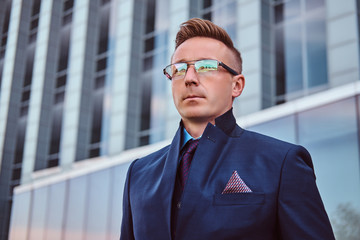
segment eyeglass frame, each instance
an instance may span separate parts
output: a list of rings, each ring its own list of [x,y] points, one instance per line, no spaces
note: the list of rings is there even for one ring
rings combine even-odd
[[[171,82],[173,77],[166,71],[167,68],[173,65],[181,63],[186,63],[187,65],[186,71],[184,76],[184,78],[189,68],[189,65],[195,65],[195,63],[199,61],[210,60],[216,61],[219,64],[217,65],[222,67],[230,73],[235,76],[240,74],[224,63],[218,60],[214,59],[199,59],[197,60],[188,61],[173,63],[168,65],[163,69],[163,73]],[[196,69],[194,70],[198,73]]]

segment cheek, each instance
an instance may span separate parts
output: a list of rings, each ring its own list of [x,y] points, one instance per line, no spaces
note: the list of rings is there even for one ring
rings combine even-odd
[[[215,84],[211,86],[211,87],[207,89],[210,96],[212,96],[216,100],[221,102],[223,101],[227,101],[227,99],[232,97],[232,90],[231,86],[225,84],[221,84],[221,83],[219,84]]]
[[[211,99],[211,103],[210,103],[213,108],[220,109],[226,108],[230,105],[232,104],[232,94],[231,87],[228,87],[224,85],[217,85],[217,86],[211,89],[211,94],[209,91],[209,95]]]
[[[178,98],[180,94],[179,92],[179,88],[177,88],[173,83],[172,86],[172,93],[173,99],[175,103],[178,101]]]

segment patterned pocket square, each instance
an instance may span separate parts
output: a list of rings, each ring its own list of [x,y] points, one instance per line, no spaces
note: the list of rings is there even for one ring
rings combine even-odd
[[[234,171],[227,184],[226,185],[225,189],[223,190],[222,194],[237,193],[248,193],[253,191],[245,184],[245,183],[240,177],[236,170]]]

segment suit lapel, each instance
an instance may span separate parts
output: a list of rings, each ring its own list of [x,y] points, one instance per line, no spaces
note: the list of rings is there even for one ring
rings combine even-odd
[[[162,174],[162,177],[160,185],[158,189],[159,191],[159,203],[163,204],[162,208],[164,209],[166,214],[167,234],[171,240],[171,214],[172,200],[174,189],[174,184],[175,182],[177,169],[179,152],[181,139],[181,126],[177,132],[170,146],[170,148],[165,160],[164,170]]]
[[[196,207],[198,203],[195,199],[198,199],[204,191],[209,190],[209,186],[215,186],[209,182],[218,179],[218,167],[221,163],[220,159],[222,158],[221,153],[228,139],[227,135],[223,131],[209,123],[200,141],[191,164],[190,171],[188,177],[188,179],[183,192],[177,225],[177,232],[180,233],[177,239],[182,239],[182,235],[187,231],[186,225],[187,219],[190,219],[193,213],[197,211]],[[210,190],[212,195],[215,190]]]

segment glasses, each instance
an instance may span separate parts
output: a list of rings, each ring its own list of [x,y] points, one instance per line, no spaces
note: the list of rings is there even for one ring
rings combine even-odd
[[[219,66],[223,67],[225,69],[229,72],[234,75],[240,74],[222,62],[218,61],[219,60],[207,59],[201,59],[203,60],[198,60],[182,62],[171,64],[167,66],[163,69],[163,72],[166,77],[171,80],[181,79],[184,78],[187,71],[189,67],[189,65],[194,65],[195,71],[199,74],[206,73],[214,71],[217,71]]]

